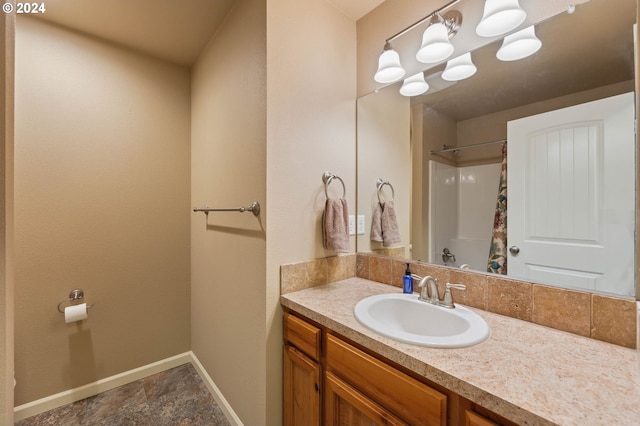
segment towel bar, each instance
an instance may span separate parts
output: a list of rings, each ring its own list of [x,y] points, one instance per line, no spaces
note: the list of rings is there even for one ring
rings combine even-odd
[[[259,202],[255,201],[248,207],[242,206],[238,208],[210,208],[206,205],[201,208],[193,208],[193,212],[203,212],[208,215],[209,211],[210,212],[237,211],[241,213],[247,211],[253,212],[254,216],[259,216],[260,212],[260,207]]]

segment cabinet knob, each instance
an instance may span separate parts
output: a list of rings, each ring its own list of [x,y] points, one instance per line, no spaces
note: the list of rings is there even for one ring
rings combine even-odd
[[[314,384],[315,390],[317,392],[319,391],[319,387],[317,383]]]

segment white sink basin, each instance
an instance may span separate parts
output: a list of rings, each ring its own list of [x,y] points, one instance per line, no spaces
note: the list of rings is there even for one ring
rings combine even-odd
[[[395,340],[416,345],[443,348],[457,348],[475,345],[487,339],[490,334],[490,328],[483,318],[467,308],[458,305],[453,309],[449,309],[418,300],[418,294],[391,293],[371,296],[363,299],[355,305],[354,312],[356,318],[360,323],[378,333]]]

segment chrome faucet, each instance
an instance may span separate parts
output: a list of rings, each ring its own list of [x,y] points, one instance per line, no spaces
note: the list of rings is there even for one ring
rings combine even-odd
[[[457,284],[447,283],[445,286],[445,291],[442,300],[439,298],[438,285],[437,279],[431,276],[421,277],[412,273],[413,278],[419,280],[418,286],[420,289],[420,293],[419,300],[436,305],[451,309],[455,308],[451,291],[451,289],[465,290],[466,286],[463,284]]]
[[[420,280],[418,285],[420,289],[420,293],[419,300],[438,305],[440,301],[439,296],[437,285],[437,279],[431,276],[425,276]],[[428,282],[429,286],[426,286]]]

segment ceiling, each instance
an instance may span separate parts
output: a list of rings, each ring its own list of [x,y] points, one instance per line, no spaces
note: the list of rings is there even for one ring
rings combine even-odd
[[[385,1],[386,0],[325,0],[341,11],[348,17],[355,21],[358,20]]]
[[[46,4],[46,13],[37,16],[41,19],[128,47],[165,60],[187,66],[193,64],[218,27],[223,21],[237,0],[48,0]],[[385,0],[325,0],[354,21],[356,21]]]

